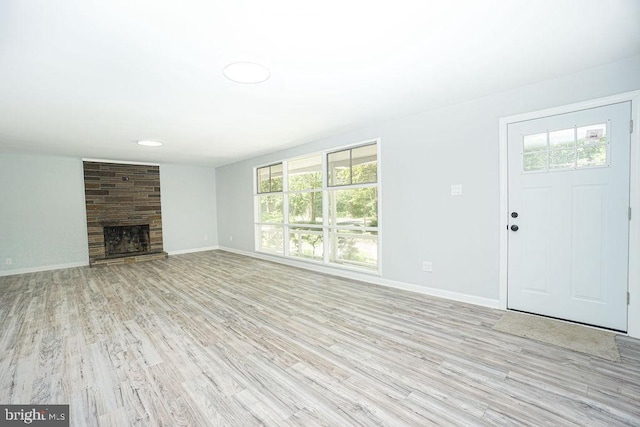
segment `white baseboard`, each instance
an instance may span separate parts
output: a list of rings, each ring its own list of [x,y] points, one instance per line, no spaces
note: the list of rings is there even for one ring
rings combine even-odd
[[[322,273],[389,287],[418,293],[476,305],[495,309],[499,309],[499,300],[486,298],[444,290],[427,287],[419,285],[385,279],[376,275],[361,273],[320,265],[295,260],[261,253],[245,251],[221,246],[217,248],[220,250],[265,260]]]
[[[0,271],[0,276],[6,276],[24,274],[29,273],[38,272],[71,268],[88,266],[89,265],[88,261],[83,261],[81,262],[70,263],[62,264],[52,265],[33,267],[20,269],[4,270]]]
[[[206,251],[215,250],[219,249],[219,246],[208,246],[210,247],[206,247],[187,249],[183,250],[171,251],[167,251],[167,254],[171,256],[172,255],[176,255],[192,253]]]
[[[385,279],[374,274],[361,273],[337,268],[320,265],[254,252],[245,251],[221,246],[210,246],[206,247],[166,252],[171,256],[211,250],[221,250],[242,255],[318,272],[374,284],[423,294],[491,308],[499,308],[499,301],[492,299],[427,287],[419,285]],[[0,276],[6,276],[45,271],[87,266],[88,262],[70,263],[0,271]]]
[[[79,267],[88,266],[89,264],[87,260],[83,262],[79,262],[62,264],[33,267],[20,269],[0,270],[0,277],[5,276],[16,275],[37,272]],[[166,253],[169,255],[177,255],[204,251],[215,250],[219,248],[218,246],[210,246],[208,247],[196,248],[184,250],[172,251]]]

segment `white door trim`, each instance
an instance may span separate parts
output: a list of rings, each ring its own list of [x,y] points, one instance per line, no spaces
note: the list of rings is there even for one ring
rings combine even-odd
[[[640,90],[552,108],[505,117],[499,119],[500,188],[500,219],[499,223],[500,249],[499,309],[507,310],[507,286],[508,250],[508,191],[507,126],[512,123],[555,115],[627,101],[632,101],[632,117],[634,121],[634,130],[631,136],[630,171],[630,203],[633,213],[629,231],[629,281],[630,303],[628,307],[628,335],[640,339],[640,187],[640,124]]]

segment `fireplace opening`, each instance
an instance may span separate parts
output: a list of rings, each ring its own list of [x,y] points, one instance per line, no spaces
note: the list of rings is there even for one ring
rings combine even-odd
[[[105,253],[106,257],[114,257],[131,255],[149,252],[149,223],[143,225],[121,226],[103,226],[104,233]]]

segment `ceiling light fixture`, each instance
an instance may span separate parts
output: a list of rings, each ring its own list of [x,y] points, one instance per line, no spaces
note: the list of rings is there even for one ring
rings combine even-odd
[[[159,141],[151,140],[139,140],[137,143],[140,145],[150,147],[158,147],[163,145],[163,143]]]
[[[228,65],[224,68],[223,73],[229,80],[239,83],[250,84],[260,83],[265,81],[270,78],[270,71],[265,67],[263,65],[251,62],[236,62]]]

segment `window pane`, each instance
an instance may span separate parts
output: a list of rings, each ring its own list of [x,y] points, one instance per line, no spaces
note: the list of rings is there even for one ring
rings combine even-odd
[[[377,146],[375,144],[365,146],[352,149],[352,169],[351,171],[353,184],[368,183],[373,183],[377,182]]]
[[[257,170],[258,189],[258,193],[278,192],[283,191],[283,167],[281,163],[275,165],[259,168]]]
[[[607,128],[606,123],[601,123],[603,124],[598,124],[587,126],[577,128],[577,141],[578,145],[593,144],[603,144],[607,142]]]
[[[535,152],[525,153],[523,157],[523,169],[525,172],[538,171],[547,171],[547,150]]]
[[[554,150],[549,152],[549,169],[572,168],[575,166],[575,149],[568,149],[566,150]]]
[[[362,267],[375,269],[377,266],[378,239],[377,232],[360,232],[356,231],[331,229],[329,233],[330,245],[330,261],[335,263],[355,265]]]
[[[580,167],[607,166],[607,144],[602,145],[588,146],[578,148],[577,157],[578,155],[577,166]]]
[[[260,250],[282,254],[284,253],[284,244],[283,237],[284,235],[282,226],[264,225],[259,225],[260,241]]]
[[[524,153],[535,151],[546,150],[547,146],[547,133],[540,133],[542,134],[527,135],[523,137],[523,149]]]
[[[294,191],[312,189],[317,189],[322,187],[322,154],[314,156],[288,161],[287,165],[288,169],[288,191]]]
[[[290,243],[289,246],[289,253],[293,256],[322,260],[324,252],[323,237],[323,233],[322,229],[294,227],[290,229],[289,236]]]
[[[270,192],[270,186],[269,167],[266,167],[257,169],[258,187],[258,193],[263,193]]]
[[[378,194],[376,186],[369,188],[360,188],[344,190],[333,190],[329,192],[330,197],[329,204],[329,223],[332,225],[345,226],[358,226],[377,227],[378,223],[377,218]]]
[[[257,191],[255,198],[256,219],[255,229],[256,247],[258,251],[289,256],[342,265],[375,270],[378,265],[378,173],[377,142],[370,142],[366,145],[334,152],[307,155],[256,169]]]
[[[282,191],[283,189],[283,168],[282,164],[279,164],[271,166],[271,192]]]
[[[260,207],[259,218],[259,222],[268,223],[283,223],[283,198],[282,194],[276,195],[271,195],[259,196]]]
[[[330,186],[347,185],[351,184],[350,150],[346,150],[334,153],[327,154],[328,167],[329,171],[328,184]]]
[[[289,222],[292,223],[317,224],[322,224],[323,220],[322,215],[322,192],[307,192],[303,193],[295,193],[289,195]]]
[[[571,129],[566,129],[555,131],[549,133],[549,149],[572,149],[574,146],[574,128],[569,128]]]

